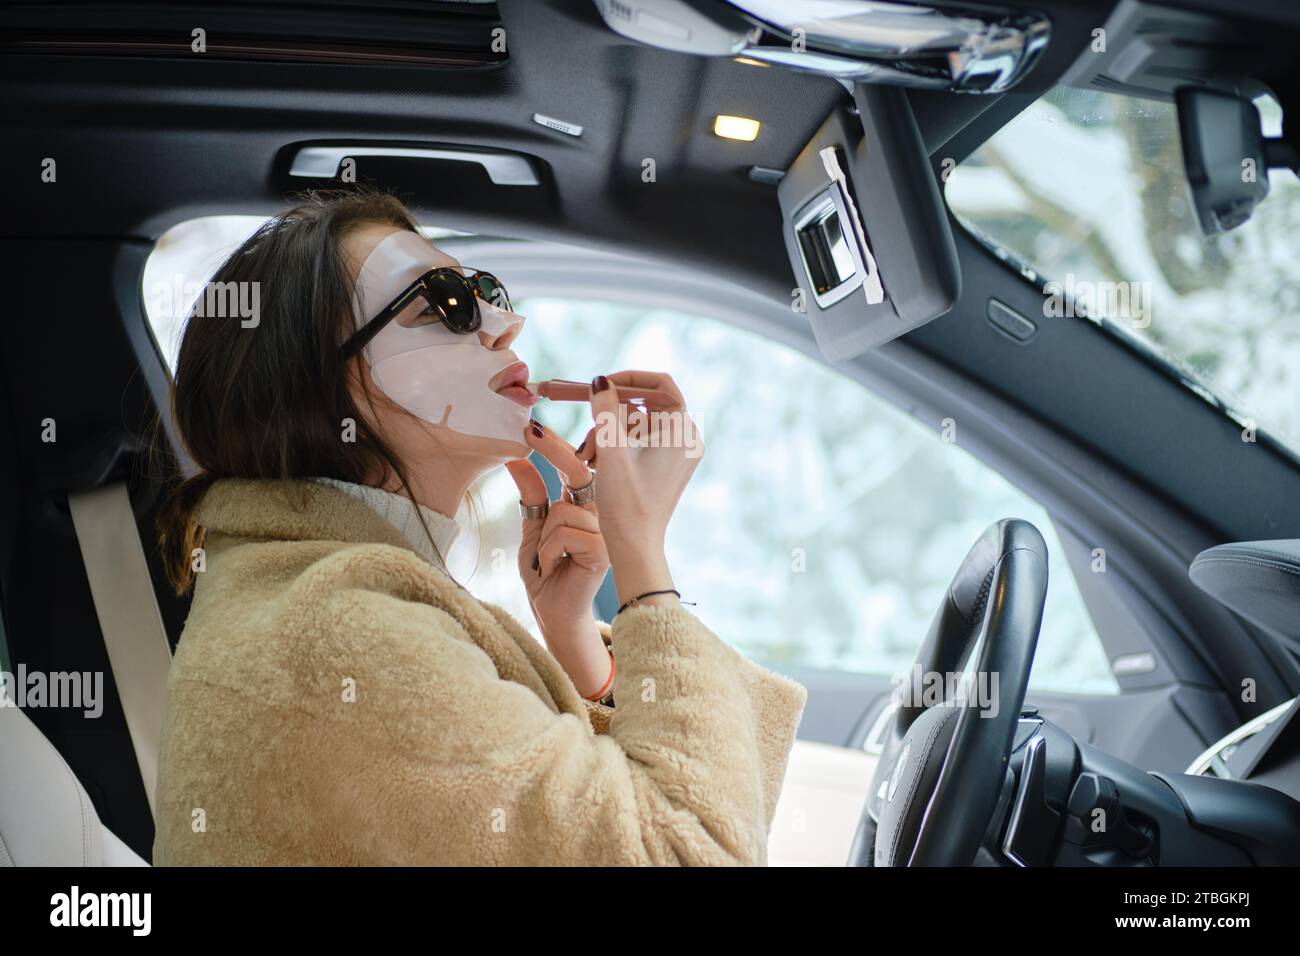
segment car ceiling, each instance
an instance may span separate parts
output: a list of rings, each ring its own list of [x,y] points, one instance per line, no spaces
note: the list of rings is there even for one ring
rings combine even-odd
[[[16,190],[3,234],[14,236],[132,236],[153,240],[175,222],[209,213],[274,211],[305,182],[288,177],[289,145],[309,140],[384,139],[504,148],[536,156],[546,165],[541,188],[492,187],[481,173],[451,164],[360,164],[359,173],[395,186],[428,223],[474,232],[566,241],[692,266],[785,300],[792,285],[773,187],[749,180],[751,166],[785,169],[835,104],[849,96],[832,78],[666,51],[634,43],[607,30],[591,0],[506,0],[472,3],[437,0],[384,0],[364,5],[332,0],[88,3],[30,0],[0,3],[8,21],[0,39],[7,79],[0,97],[8,121],[0,168],[9,183],[32,182],[46,157],[58,161],[58,183]],[[913,91],[911,99],[932,157],[959,160],[1062,75],[1114,4],[1085,0],[1048,0],[1020,5],[1049,15],[1053,40],[1039,65],[1013,93],[999,97]],[[449,51],[481,50],[497,25],[505,30],[506,62],[475,67],[282,62],[264,50],[256,60],[234,59],[219,50],[224,35],[258,36],[278,47],[350,38],[357,49],[374,49],[380,41],[440,43]],[[755,143],[736,143],[711,135],[711,120],[718,112],[759,118],[764,129]],[[578,140],[531,122],[534,111],[583,126]],[[190,53],[187,34],[197,26],[207,30],[212,52]],[[1300,25],[1295,5],[1279,5],[1266,15]],[[1180,7],[1233,9],[1219,0],[1180,0]],[[120,55],[148,40],[156,46],[150,55]],[[641,180],[645,159],[655,159],[656,182]],[[87,55],[86,40],[117,43]],[[1265,3],[1232,16],[1264,16]],[[180,48],[162,52],[161,36]]]
[[[304,181],[288,178],[289,145],[307,140],[374,139],[451,143],[516,150],[541,158],[546,169],[541,188],[492,186],[481,172],[449,164],[359,165],[361,179],[378,171],[412,203],[426,222],[472,232],[569,241],[690,265],[774,296],[788,297],[793,281],[782,243],[775,189],[748,179],[750,166],[785,169],[836,103],[849,98],[842,85],[826,77],[670,52],[633,43],[607,30],[590,0],[515,0],[470,6],[388,0],[365,8],[314,0],[297,3],[72,4],[53,2],[7,4],[12,32],[0,44],[6,64],[7,147],[0,162],[7,182],[30,182],[46,156],[57,160],[57,183],[15,191],[16,206],[3,227],[12,236],[135,236],[152,240],[176,222],[199,215],[238,211],[271,213]],[[71,22],[80,34],[131,38],[165,29],[187,41],[190,27],[205,25],[214,46],[232,10],[243,26],[285,31],[317,19],[339,32],[371,21],[442,24],[458,43],[499,23],[505,29],[508,63],[469,69],[231,60],[217,53],[127,57],[29,50],[20,40]],[[1055,43],[1022,93],[1026,100],[1063,70],[1099,15],[1095,4],[1053,2]],[[914,98],[922,129],[934,150],[999,98],[918,93]],[[745,145],[711,135],[712,118],[719,113],[749,116],[764,123],[759,140]],[[582,125],[578,140],[530,121],[534,111]],[[643,160],[654,158],[656,182],[642,182]]]
[[[153,238],[177,220],[232,210],[272,212],[299,183],[288,179],[285,147],[294,142],[334,138],[392,139],[502,147],[535,155],[547,165],[541,188],[492,186],[479,172],[441,164],[385,170],[428,222],[468,231],[542,238],[583,238],[674,258],[701,255],[743,274],[750,254],[787,271],[774,190],[747,179],[749,165],[785,168],[845,90],[832,80],[677,54],[629,43],[606,30],[589,2],[539,3],[534,1],[501,5],[511,60],[503,67],[465,70],[319,64],[245,63],[213,59],[113,59],[65,56],[12,56],[7,63],[11,150],[6,150],[16,178],[49,155],[58,161],[58,187],[24,202],[5,228],[27,235],[114,234]],[[749,115],[766,122],[760,141],[743,146],[708,133],[714,113]],[[532,123],[535,111],[584,126],[580,140]],[[642,160],[656,162],[656,183],[642,183]]]

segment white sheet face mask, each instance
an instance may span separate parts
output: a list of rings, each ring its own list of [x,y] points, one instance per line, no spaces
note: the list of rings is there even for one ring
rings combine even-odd
[[[421,419],[469,436],[523,443],[523,430],[530,416],[527,408],[490,390],[488,383],[497,372],[517,361],[508,350],[493,351],[483,345],[478,333],[458,334],[437,321],[408,328],[393,320],[377,333],[364,350],[374,383],[392,400]],[[420,235],[404,230],[382,239],[363,263],[355,286],[354,307],[359,329],[427,271],[445,264],[432,244]],[[480,298],[481,332],[496,337],[525,322],[523,317]]]

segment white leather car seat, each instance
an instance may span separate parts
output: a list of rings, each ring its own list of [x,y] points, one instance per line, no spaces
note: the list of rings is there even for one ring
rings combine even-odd
[[[0,705],[0,866],[145,866],[149,865],[103,825],[86,792],[58,751],[18,707],[7,704]]]

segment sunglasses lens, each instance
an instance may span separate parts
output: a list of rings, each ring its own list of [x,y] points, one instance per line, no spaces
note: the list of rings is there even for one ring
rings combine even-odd
[[[490,302],[499,309],[510,311],[511,309],[509,298],[504,287],[496,277],[488,273],[479,273],[477,281],[479,294],[486,300]]]
[[[478,312],[474,299],[473,290],[464,278],[450,273],[445,273],[430,277],[425,298],[440,312],[447,327],[457,333],[468,333],[476,330],[480,323]]]

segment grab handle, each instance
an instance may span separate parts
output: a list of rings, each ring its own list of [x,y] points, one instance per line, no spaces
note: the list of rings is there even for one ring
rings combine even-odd
[[[288,172],[291,176],[327,179],[335,177],[341,163],[347,157],[374,156],[392,158],[414,158],[430,160],[474,163],[482,166],[494,184],[508,186],[535,186],[541,184],[532,160],[521,154],[500,150],[437,146],[417,147],[353,144],[343,145],[306,146],[299,149]]]

